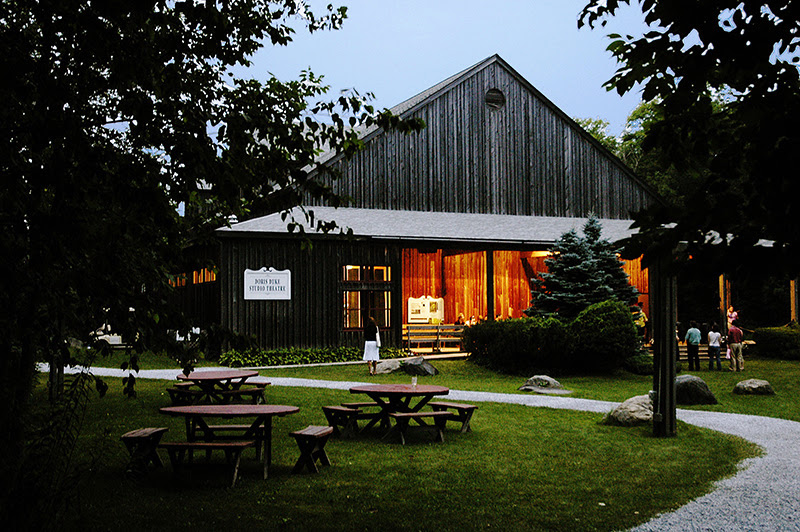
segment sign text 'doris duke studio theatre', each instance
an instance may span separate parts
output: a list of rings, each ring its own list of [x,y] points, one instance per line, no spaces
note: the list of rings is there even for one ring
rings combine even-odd
[[[290,270],[276,270],[271,267],[268,269],[264,267],[258,270],[254,270],[246,269],[244,273],[244,300],[291,300],[291,274]]]

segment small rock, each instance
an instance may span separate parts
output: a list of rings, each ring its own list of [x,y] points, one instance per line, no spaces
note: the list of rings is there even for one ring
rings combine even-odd
[[[630,398],[619,405],[606,417],[605,422],[608,424],[622,426],[633,426],[651,423],[653,418],[653,404],[651,399],[647,394]]]
[[[699,377],[687,374],[678,376],[675,380],[676,388],[676,402],[679,404],[689,405],[702,404],[717,404],[718,402],[716,398],[706,383]]]
[[[774,390],[768,381],[759,379],[747,379],[749,380],[742,381],[736,384],[733,390],[733,394],[746,395],[776,395]]]
[[[546,375],[537,375],[528,379],[518,390],[521,391],[526,391],[543,394],[560,395],[570,394],[572,391],[564,389],[560,382]]]

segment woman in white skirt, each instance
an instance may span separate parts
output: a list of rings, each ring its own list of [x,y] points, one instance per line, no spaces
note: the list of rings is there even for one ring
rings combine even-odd
[[[370,375],[375,375],[379,358],[379,353],[380,341],[379,330],[376,321],[373,317],[370,317],[365,326],[364,331],[365,344],[364,351],[363,360],[367,361]]]

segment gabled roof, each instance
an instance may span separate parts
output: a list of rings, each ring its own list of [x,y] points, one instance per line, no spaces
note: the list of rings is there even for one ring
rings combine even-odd
[[[580,231],[586,222],[586,218],[529,216],[436,212],[405,211],[372,209],[314,207],[308,209],[313,212],[316,219],[336,221],[340,227],[352,229],[355,236],[377,240],[420,242],[436,242],[539,246],[552,244],[564,233],[573,229]],[[218,230],[219,236],[234,235],[264,234],[289,236],[287,224],[279,213],[234,224]],[[632,234],[631,220],[600,219],[604,237],[613,243]],[[305,217],[299,208],[294,208],[292,214],[310,236],[319,235],[305,221]]]
[[[572,128],[620,166],[641,186],[649,191],[658,201],[662,201],[657,192],[648,184],[643,181],[623,162],[600,142],[590,134],[571,117],[564,112],[497,54],[495,54],[454,75],[389,109],[392,114],[404,118],[415,111],[431,99],[444,92],[483,69],[493,64],[499,64],[519,83],[529,91],[556,115],[570,124]],[[368,128],[356,128],[362,141],[366,141],[381,133],[383,129],[376,126],[372,126]],[[341,158],[341,154],[337,155],[333,150],[328,150],[320,155],[318,159],[320,163],[332,162]]]

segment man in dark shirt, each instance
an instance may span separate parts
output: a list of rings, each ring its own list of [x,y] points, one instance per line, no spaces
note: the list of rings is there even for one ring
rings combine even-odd
[[[727,340],[731,353],[730,354],[730,371],[743,371],[743,356],[742,352],[743,340],[743,331],[738,326],[738,320],[734,320],[731,324],[729,328]]]

